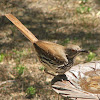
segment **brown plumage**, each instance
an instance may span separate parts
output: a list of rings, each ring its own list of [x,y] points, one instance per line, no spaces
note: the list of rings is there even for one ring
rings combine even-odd
[[[41,40],[37,41],[38,42],[34,43],[34,46],[36,50],[38,57],[40,61],[47,69],[47,70],[51,70],[59,74],[64,74],[65,71],[69,70],[72,66],[73,65],[75,56],[76,56],[80,53],[83,52],[87,52],[86,50],[82,50],[79,46],[70,44],[71,45],[68,45],[65,47],[61,45],[55,43],[44,41],[39,41]]]
[[[22,34],[32,42],[34,46],[37,53],[38,58],[39,58],[41,63],[48,69],[46,70],[51,70],[59,74],[63,74],[66,71],[70,69],[74,62],[73,59],[74,61],[75,56],[76,56],[81,52],[87,52],[86,50],[82,50],[79,46],[75,45],[68,45],[65,47],[61,45],[54,43],[45,41],[41,41],[36,38],[21,22],[14,16],[11,14],[6,14],[5,16],[20,30]]]

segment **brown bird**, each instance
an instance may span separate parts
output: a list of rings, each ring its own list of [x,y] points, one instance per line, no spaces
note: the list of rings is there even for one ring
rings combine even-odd
[[[79,46],[70,44],[71,45],[68,45],[65,47],[61,45],[55,43],[44,41],[38,40],[24,25],[15,17],[11,14],[6,14],[5,16],[19,29],[22,33],[23,34],[32,42],[34,46],[37,53],[37,55],[40,61],[46,68],[46,70],[45,71],[50,74],[52,74],[47,71],[51,70],[54,71],[54,72],[59,74],[63,74],[71,68],[74,62],[74,58],[80,53],[83,52],[87,53],[89,51],[81,49]]]
[[[67,45],[66,47],[55,43],[44,41],[40,41],[40,40],[36,42],[35,41],[34,46],[36,51],[39,59],[41,63],[45,66],[48,71],[51,70],[59,74],[63,74],[71,68],[74,63],[74,59],[79,53],[83,52],[88,53],[88,51],[86,50],[81,49],[79,46],[71,44]]]

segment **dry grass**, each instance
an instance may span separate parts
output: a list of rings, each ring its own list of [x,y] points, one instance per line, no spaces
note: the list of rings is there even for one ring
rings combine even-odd
[[[65,45],[68,43],[72,43],[80,45],[83,48],[88,49],[96,54],[95,60],[99,60],[100,58],[100,54],[99,56],[100,50],[100,9],[99,4],[100,6],[99,0],[93,1],[95,0],[89,0],[85,3],[80,2],[83,0],[79,0],[49,0],[2,0],[4,1],[0,1],[0,15],[4,15],[6,13],[11,13],[13,14],[34,34],[38,39],[51,41],[56,42],[60,44]],[[32,44],[24,37],[10,21],[3,16],[0,16],[0,54],[3,54],[4,56],[3,60],[0,63],[0,83],[5,82],[7,83],[0,86],[0,100],[26,100],[31,98],[27,96],[26,91],[29,86],[31,86],[35,87],[36,91],[36,92],[31,99],[32,100],[63,100],[64,98],[59,96],[52,90],[51,85],[51,81],[53,77],[44,73],[41,68],[42,66],[38,61]],[[24,73],[20,76],[22,77],[16,77],[18,76],[18,72],[17,72],[15,67],[17,67],[18,66],[24,66],[25,68]],[[78,56],[76,61],[78,62],[75,64],[87,62],[86,61],[87,57],[88,56],[84,55],[82,56]],[[92,10],[88,12],[83,10],[82,14],[81,12],[80,14],[81,5],[85,7],[88,7],[92,9]],[[8,80],[15,80],[15,82],[8,82]],[[13,77],[8,73],[10,73],[15,77]],[[79,9],[79,11],[76,10]]]

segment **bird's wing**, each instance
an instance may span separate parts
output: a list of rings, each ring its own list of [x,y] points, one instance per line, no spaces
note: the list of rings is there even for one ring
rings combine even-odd
[[[37,52],[39,52],[39,54],[42,53],[46,53],[43,55],[47,54],[45,55],[50,57],[49,58],[53,59],[55,61],[56,59],[57,63],[62,62],[66,62],[67,64],[68,61],[66,57],[65,50],[64,52],[64,47],[60,45],[54,43],[42,41],[39,41],[34,44]]]

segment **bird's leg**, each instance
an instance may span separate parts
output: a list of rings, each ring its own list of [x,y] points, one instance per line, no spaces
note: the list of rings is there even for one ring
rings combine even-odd
[[[45,73],[50,74],[48,75],[56,76],[56,75],[51,73],[46,70],[48,69],[44,69]]]

